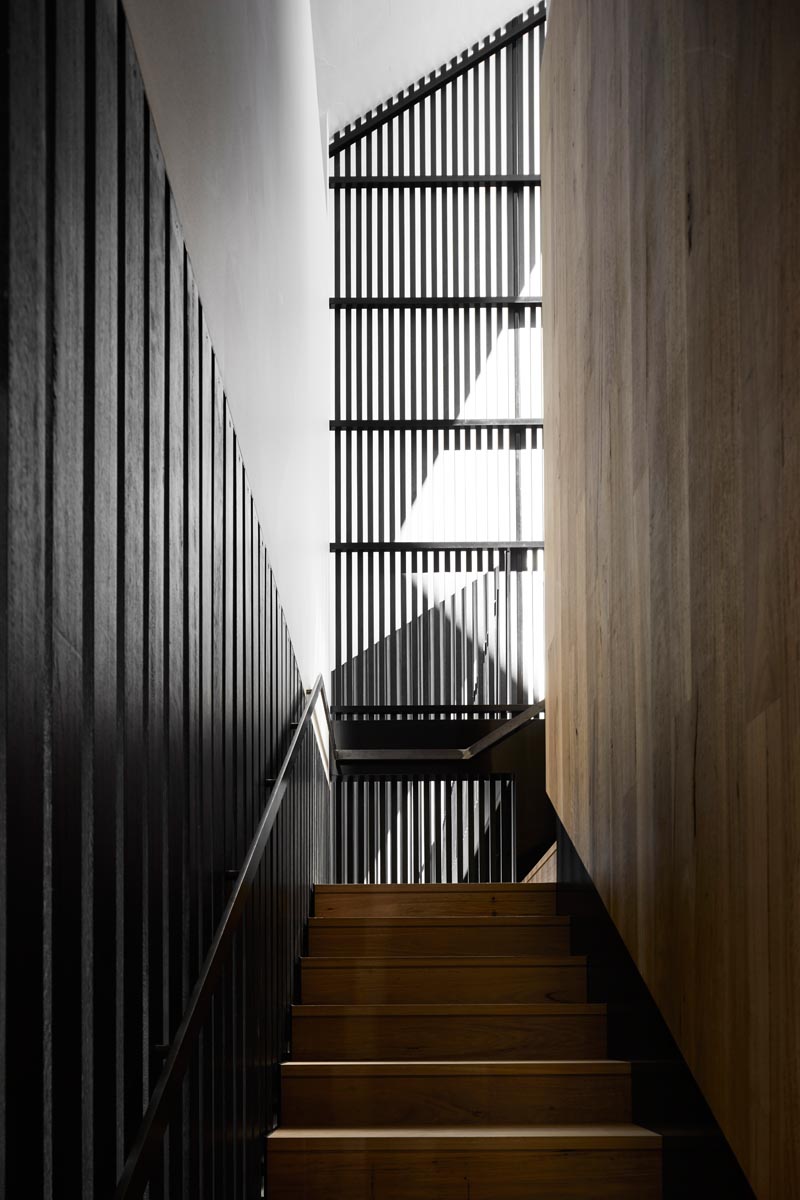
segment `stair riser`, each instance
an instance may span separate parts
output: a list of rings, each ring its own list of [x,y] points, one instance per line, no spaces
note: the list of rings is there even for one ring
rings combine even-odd
[[[606,1024],[604,1015],[498,1016],[477,1017],[452,1015],[441,1017],[413,1016],[304,1016],[293,1020],[292,1055],[298,1061],[475,1060],[575,1059],[604,1057],[606,1053]]]
[[[515,955],[538,956],[555,956],[569,954],[569,927],[565,925],[546,925],[541,927],[517,929],[510,927],[412,927],[408,929],[383,926],[349,927],[330,927],[311,924],[309,931],[309,951],[310,955],[355,957],[370,956],[510,956]]]
[[[630,1075],[592,1076],[502,1076],[495,1078],[482,1074],[471,1076],[395,1076],[324,1078],[283,1078],[281,1093],[281,1125],[286,1128],[412,1127],[419,1126],[499,1126],[629,1122],[631,1118]]]
[[[402,967],[381,967],[317,968],[303,964],[302,977],[302,1003],[404,1003],[513,1002],[566,1001],[583,1002],[586,998],[586,967]]]
[[[322,917],[431,917],[436,916],[459,917],[475,916],[556,915],[556,891],[532,892],[502,893],[464,893],[446,894],[426,893],[422,895],[368,893],[361,895],[315,893],[314,915]]]
[[[661,1200],[660,1155],[656,1150],[584,1151],[531,1151],[438,1152],[434,1155],[422,1152],[327,1153],[310,1148],[269,1153],[268,1180],[270,1200],[410,1200],[510,1200]]]

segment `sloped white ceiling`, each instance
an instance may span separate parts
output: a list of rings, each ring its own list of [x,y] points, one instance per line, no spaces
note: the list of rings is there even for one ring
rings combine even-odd
[[[331,134],[532,6],[522,0],[311,0],[311,6],[320,116]]]

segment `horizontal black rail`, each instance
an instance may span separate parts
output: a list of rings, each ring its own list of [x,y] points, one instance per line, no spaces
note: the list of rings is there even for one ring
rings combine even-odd
[[[333,432],[391,431],[482,430],[513,430],[542,429],[544,424],[543,418],[531,418],[515,417],[511,418],[494,417],[490,418],[426,418],[412,419],[400,418],[372,419],[332,419],[329,423],[329,428]]]
[[[537,174],[477,175],[394,175],[390,176],[368,175],[361,176],[347,175],[329,177],[329,187],[336,190],[355,189],[452,188],[473,187],[516,188],[541,186],[541,176]]]
[[[432,748],[428,747],[408,748],[393,747],[383,748],[344,749],[335,751],[338,762],[397,762],[401,761],[438,762],[468,762],[512,736],[532,721],[540,718],[545,710],[545,701],[540,701],[525,708],[470,745],[464,748]]]
[[[487,715],[494,713],[513,713],[522,712],[529,706],[524,703],[515,704],[499,702],[495,704],[476,703],[454,704],[431,704],[343,705],[335,706],[331,709],[334,719],[344,716],[365,714],[369,716],[396,716],[402,714],[427,715],[449,715],[462,713]]]
[[[353,128],[335,133],[329,145],[329,158],[333,156],[397,116],[411,106],[427,97],[528,32],[546,21],[546,13],[543,6],[526,18],[517,18],[508,24],[504,33],[497,32],[481,49],[473,49],[448,67],[441,69],[429,78],[420,80],[418,84],[387,103],[370,117],[363,119]]]
[[[225,964],[225,956],[243,916],[262,858],[276,820],[303,737],[311,721],[318,700],[323,697],[330,739],[330,764],[333,772],[336,757],[332,722],[321,675],[307,695],[306,703],[270,792],[270,796],[237,877],[175,1035],[169,1046],[164,1065],[153,1092],[114,1193],[114,1200],[131,1200],[143,1196],[162,1140],[168,1126],[172,1107],[179,1097],[183,1079],[189,1064],[193,1043],[205,1020],[215,986]]]
[[[544,550],[544,541],[486,541],[446,541],[426,542],[420,541],[398,542],[330,542],[330,552],[339,554],[362,553],[470,552],[485,551],[537,551]]]
[[[335,310],[394,309],[439,309],[530,308],[534,309],[542,307],[542,297],[487,296],[443,296],[439,297],[331,297],[329,301],[330,308]]]

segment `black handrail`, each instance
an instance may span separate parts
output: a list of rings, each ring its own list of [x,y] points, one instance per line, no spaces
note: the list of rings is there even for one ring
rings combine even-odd
[[[463,748],[381,748],[343,749],[334,752],[334,757],[343,762],[372,761],[451,761],[462,762],[469,761],[511,736],[545,711],[545,704],[543,700],[525,708],[467,747]],[[431,723],[427,722],[425,728],[430,728]]]
[[[240,922],[265,849],[268,843],[300,744],[320,696],[323,700],[330,740],[330,774],[335,772],[335,754],[334,731],[323,681],[321,674],[307,696],[304,709],[271,790],[269,799],[250,845],[176,1033],[115,1190],[114,1200],[131,1200],[142,1196],[149,1180],[154,1159],[168,1125],[173,1104],[188,1066],[192,1044],[205,1019],[213,991],[223,968],[225,953]]]

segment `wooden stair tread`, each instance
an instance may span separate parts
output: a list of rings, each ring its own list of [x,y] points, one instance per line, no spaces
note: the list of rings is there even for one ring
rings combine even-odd
[[[268,1141],[273,1152],[291,1151],[300,1143],[311,1141],[324,1144],[326,1150],[410,1150],[421,1148],[430,1151],[484,1149],[488,1142],[494,1145],[501,1144],[504,1149],[615,1150],[625,1149],[658,1150],[661,1146],[660,1135],[641,1126],[630,1124],[539,1126],[446,1127],[442,1128],[418,1127],[336,1129],[318,1128],[278,1128],[269,1135]]]
[[[434,969],[452,967],[480,969],[496,967],[574,967],[583,969],[588,963],[585,955],[508,955],[486,956],[464,955],[392,956],[374,956],[368,955],[344,956],[311,955],[300,958],[303,969],[345,969],[349,968],[370,969]]]
[[[566,916],[537,914],[507,914],[492,916],[470,915],[439,915],[427,917],[413,916],[380,916],[370,917],[316,916],[309,918],[309,927],[326,929],[343,928],[347,929],[378,928],[401,929],[422,928],[440,928],[451,929],[459,927],[496,929],[500,926],[541,928],[555,926],[563,928],[569,925],[570,918]]]
[[[290,1061],[282,1064],[282,1073],[288,1077],[321,1078],[338,1077],[447,1076],[541,1076],[564,1075],[578,1076],[599,1075],[631,1075],[631,1062],[621,1060],[571,1059],[567,1060],[463,1060],[417,1061],[409,1060],[321,1062]]]
[[[557,884],[551,883],[512,884],[508,883],[440,884],[318,884],[314,888],[315,894],[332,895],[406,894],[410,895],[456,893],[479,894],[506,894],[557,891]]]
[[[327,1017],[400,1017],[417,1016],[440,1017],[475,1016],[485,1017],[500,1016],[506,1017],[523,1016],[605,1016],[607,1011],[606,1003],[563,1002],[501,1003],[423,1003],[410,1004],[304,1004],[292,1006],[292,1018]]]

